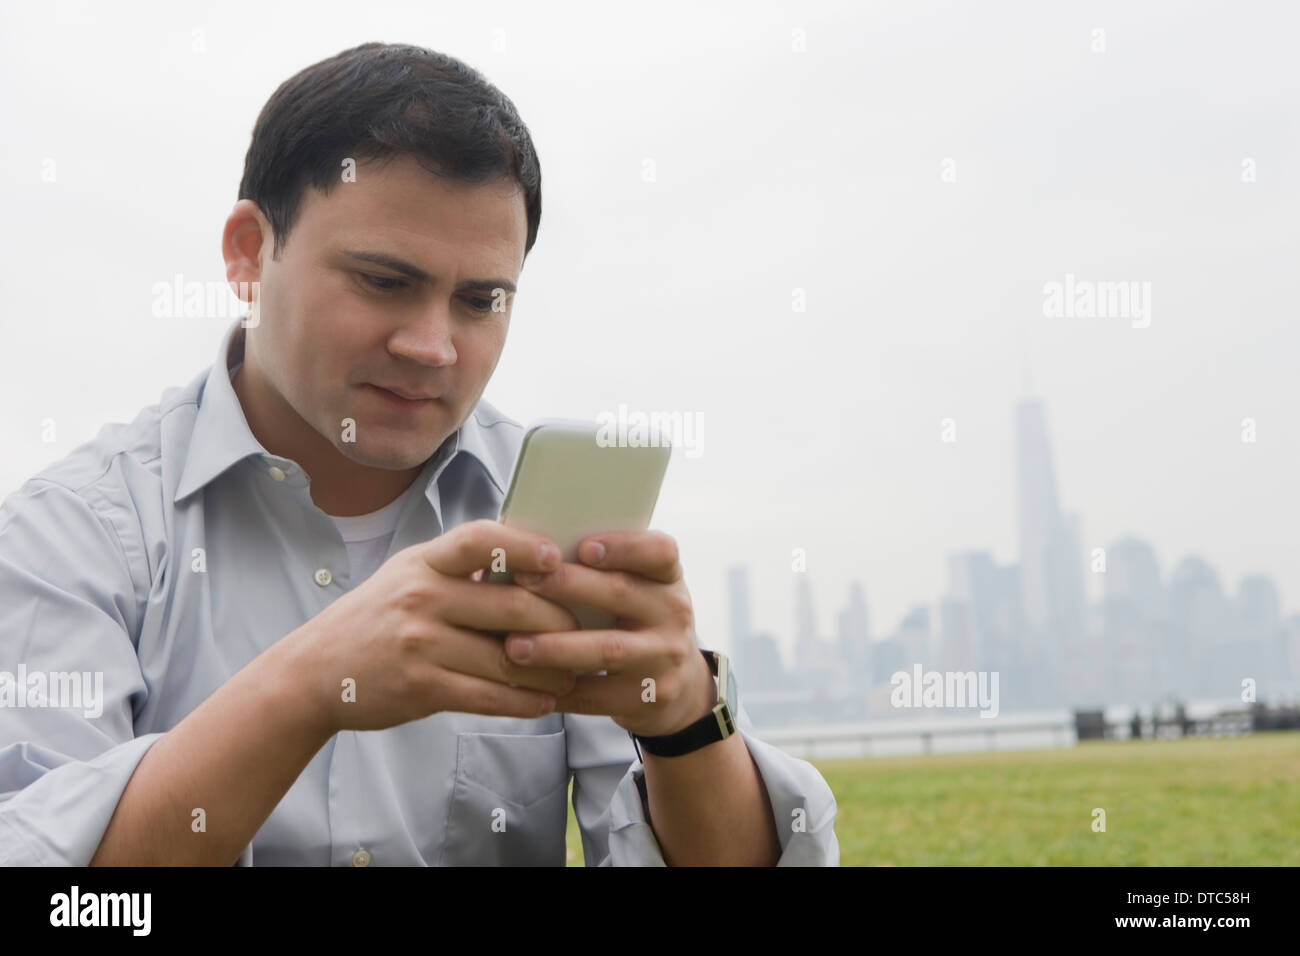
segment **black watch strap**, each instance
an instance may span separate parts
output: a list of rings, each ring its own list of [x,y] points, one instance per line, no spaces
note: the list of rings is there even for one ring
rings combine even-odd
[[[719,713],[715,708],[695,722],[678,732],[670,735],[649,737],[631,734],[634,743],[637,747],[639,758],[642,749],[654,755],[664,757],[679,756],[724,739],[735,732],[734,717],[725,705],[720,712],[726,724],[725,733],[719,722]],[[717,660],[713,652],[702,650],[712,672],[716,679],[718,672]]]

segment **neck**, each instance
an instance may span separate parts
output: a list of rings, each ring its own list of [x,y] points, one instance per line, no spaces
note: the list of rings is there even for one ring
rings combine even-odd
[[[409,488],[422,470],[422,465],[403,470],[391,470],[364,466],[348,459],[295,412],[258,372],[246,356],[232,378],[232,385],[253,435],[269,453],[297,462],[310,478],[310,493],[313,501],[325,514],[342,517],[369,513],[389,504]]]

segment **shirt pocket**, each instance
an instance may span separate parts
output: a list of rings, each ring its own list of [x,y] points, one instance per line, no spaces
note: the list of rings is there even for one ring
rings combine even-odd
[[[440,865],[454,865],[564,866],[566,859],[567,798],[569,775],[565,730],[547,734],[509,734],[466,732],[457,735],[456,769]]]

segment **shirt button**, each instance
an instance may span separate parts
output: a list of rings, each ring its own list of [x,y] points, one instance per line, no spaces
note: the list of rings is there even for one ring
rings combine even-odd
[[[326,568],[321,568],[316,570],[314,577],[315,581],[319,586],[324,587],[328,586],[332,580],[332,573]]]
[[[364,867],[369,865],[371,861],[371,855],[366,849],[359,849],[352,855],[352,865],[358,867]]]
[[[284,480],[287,474],[279,467],[274,465],[269,468],[269,473],[274,480],[278,482]]]

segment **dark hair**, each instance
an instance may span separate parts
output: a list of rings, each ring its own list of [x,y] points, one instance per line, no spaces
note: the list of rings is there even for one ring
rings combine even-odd
[[[527,129],[510,99],[472,68],[451,56],[416,46],[370,42],[342,52],[298,72],[275,91],[258,114],[237,198],[254,200],[273,227],[273,258],[278,258],[296,218],[307,184],[327,193],[341,181],[343,158],[372,159],[411,155],[435,176],[477,185],[501,177],[511,177],[523,188],[527,220],[525,256],[535,243],[541,214],[541,178],[539,162]]]

